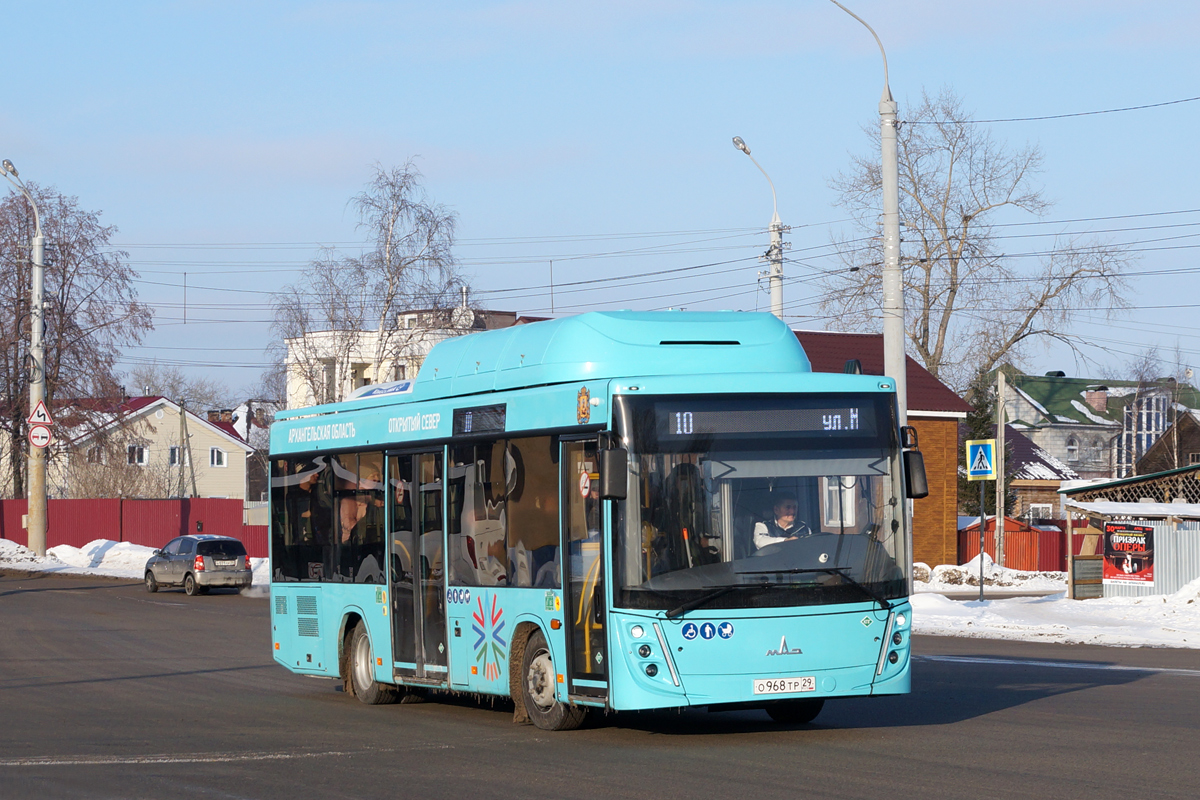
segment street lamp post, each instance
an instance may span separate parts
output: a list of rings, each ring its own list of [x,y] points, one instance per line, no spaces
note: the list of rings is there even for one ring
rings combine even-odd
[[[31,194],[20,179],[17,170],[6,158],[0,165],[0,173],[25,196],[33,209],[35,225],[31,254],[32,287],[31,292],[30,384],[30,414],[45,400],[44,347],[43,343],[44,323],[44,243],[37,206]],[[28,547],[41,557],[46,551],[47,506],[46,489],[46,448],[31,446],[28,458]]]
[[[881,133],[881,172],[883,199],[884,254],[882,276],[882,303],[884,335],[884,372],[895,380],[900,426],[907,425],[907,396],[906,363],[904,345],[904,319],[905,313],[900,254],[898,195],[897,121],[898,107],[890,92],[886,54],[881,41],[871,26],[836,0],[831,1],[867,28],[877,42],[883,59],[884,73],[884,86],[879,106]]]
[[[770,296],[771,300],[771,313],[782,320],[783,293],[782,289],[783,271],[783,243],[782,239],[783,227],[778,214],[776,192],[769,176],[753,157],[750,150],[741,137],[735,136],[732,141],[737,148],[747,155],[768,181],[772,192],[774,211],[770,227],[771,243],[768,251]]]

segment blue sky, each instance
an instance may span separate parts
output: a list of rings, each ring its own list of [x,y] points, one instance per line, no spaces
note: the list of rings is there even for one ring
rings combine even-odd
[[[416,155],[431,196],[460,213],[460,257],[485,305],[530,313],[549,310],[550,260],[556,284],[726,262],[654,284],[617,281],[583,292],[556,291],[556,311],[663,307],[763,309],[768,299],[755,285],[772,202],[764,178],[729,141],[740,134],[773,178],[794,253],[826,254],[831,237],[847,226],[827,183],[853,153],[871,152],[861,126],[875,124],[882,72],[878,51],[866,30],[826,0],[783,2],[456,2],[241,2],[65,3],[46,1],[6,9],[7,41],[0,54],[6,86],[0,109],[0,148],[28,180],[56,186],[114,225],[142,279],[138,292],[157,312],[157,330],[122,363],[155,357],[243,388],[256,381],[269,335],[268,293],[293,280],[320,243],[350,246],[361,239],[345,201],[362,187],[374,162],[392,166]],[[1134,106],[1200,95],[1200,7],[1191,2],[917,3],[848,2],[884,39],[901,116],[923,90],[951,86],[980,118],[1024,117]],[[1200,210],[1195,132],[1200,126],[1200,101],[1141,111],[991,127],[1011,144],[1038,143],[1047,157],[1041,182],[1056,203],[1047,220]],[[1119,364],[1152,344],[1200,366],[1194,310],[1158,308],[1200,298],[1196,272],[1133,277],[1129,311],[1113,323],[1090,317],[1074,328],[1100,363]],[[813,315],[814,285],[802,267],[790,267],[785,299],[798,327],[825,328]],[[1101,233],[1106,239],[1129,242],[1200,233],[1200,212],[1147,219],[1184,228]],[[1199,248],[1143,251],[1135,271],[1192,269]],[[1055,348],[1036,352],[1025,367],[1097,373]],[[1056,231],[1135,227],[1137,219],[1060,225]],[[188,323],[182,322],[183,272],[187,272]],[[1153,245],[1200,245],[1200,236]]]

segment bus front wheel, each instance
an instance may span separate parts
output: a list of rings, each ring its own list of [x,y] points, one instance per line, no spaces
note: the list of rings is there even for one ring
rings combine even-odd
[[[374,678],[374,660],[369,633],[364,623],[358,622],[351,635],[347,666],[350,676],[350,683],[354,694],[362,703],[370,705],[394,703],[400,698],[400,688],[376,682]]]
[[[766,710],[769,716],[777,722],[795,724],[805,724],[813,721],[822,710],[824,703],[823,698],[813,700],[796,700],[784,701],[767,706]]]
[[[573,730],[579,727],[586,717],[586,709],[561,703],[556,697],[557,675],[550,650],[541,631],[536,631],[526,644],[522,667],[522,700],[532,722],[540,729],[555,731]]]

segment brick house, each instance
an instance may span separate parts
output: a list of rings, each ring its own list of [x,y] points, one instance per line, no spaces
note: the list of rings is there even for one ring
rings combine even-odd
[[[906,358],[909,424],[916,429],[929,483],[930,496],[913,502],[913,560],[933,565],[957,563],[958,465],[959,425],[971,407],[953,391],[911,358]],[[848,361],[858,360],[863,374],[884,375],[883,336],[878,334],[795,331],[815,372],[845,373]]]

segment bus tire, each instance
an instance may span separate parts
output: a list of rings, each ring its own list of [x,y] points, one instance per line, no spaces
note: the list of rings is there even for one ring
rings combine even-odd
[[[554,731],[572,730],[578,728],[586,717],[586,708],[562,704],[556,697],[556,672],[551,653],[543,634],[540,630],[533,633],[526,644],[522,667],[522,701],[531,721],[540,729]]]
[[[194,576],[189,572],[185,577],[183,584],[185,594],[189,596],[194,596],[198,594],[199,587],[195,580]]]
[[[156,593],[158,590],[158,584],[151,570],[147,570],[145,576],[145,587],[147,592],[152,593]]]
[[[400,697],[400,691],[398,687],[380,683],[374,680],[374,658],[368,631],[364,623],[360,621],[356,625],[350,637],[350,644],[348,652],[347,665],[352,691],[359,701],[365,704],[372,705],[395,703]]]
[[[824,699],[805,699],[784,701],[767,706],[766,710],[769,716],[776,722],[794,724],[804,724],[812,722],[822,710],[824,703]]]

